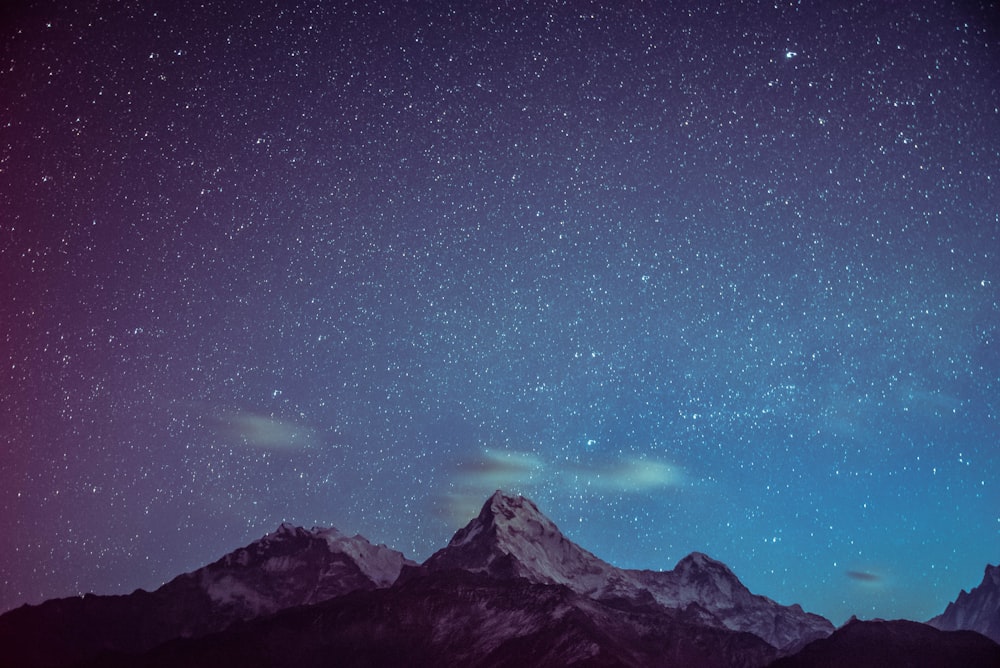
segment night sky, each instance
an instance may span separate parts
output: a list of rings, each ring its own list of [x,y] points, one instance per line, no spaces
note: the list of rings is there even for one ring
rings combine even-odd
[[[988,2],[473,2],[94,2],[22,2],[0,15],[0,610],[53,597],[150,589],[274,530],[280,522],[338,527],[422,560],[444,545],[497,487],[529,496],[578,544],[620,567],[667,569],[695,549],[727,563],[752,591],[844,622],[847,616],[928,619],[1000,557],[1000,12]]]

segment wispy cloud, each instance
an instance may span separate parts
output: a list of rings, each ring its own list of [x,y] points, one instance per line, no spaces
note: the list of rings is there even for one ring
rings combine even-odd
[[[880,575],[873,572],[849,570],[845,573],[848,578],[859,582],[872,584],[881,583],[884,578]]]
[[[658,488],[675,487],[683,484],[684,476],[680,468],[662,461],[650,459],[628,459],[601,465],[571,465],[566,468],[565,475],[572,478],[576,487],[588,488],[607,493],[625,493],[650,491]]]
[[[560,462],[547,462],[531,451],[485,449],[457,463],[451,480],[452,491],[440,497],[439,513],[452,525],[460,525],[475,516],[484,500],[489,494],[498,489],[513,493],[531,494],[542,488],[559,495],[571,491],[606,495],[644,493],[666,488],[683,486],[685,479],[682,469],[663,460],[634,458],[591,464]]]
[[[542,459],[533,453],[526,451],[486,449],[460,461],[455,465],[451,483],[453,490],[439,497],[438,512],[449,525],[457,527],[467,522],[478,513],[483,502],[494,490],[501,489],[513,493],[529,493],[538,482],[546,467]]]
[[[530,452],[511,450],[497,450],[487,449],[474,458],[461,461],[458,465],[458,476],[460,484],[482,488],[492,488],[517,487],[531,482],[545,467],[544,462],[536,455]]]
[[[227,441],[256,448],[274,450],[288,450],[304,448],[312,445],[315,439],[315,433],[312,428],[290,421],[250,412],[226,411],[212,416],[210,421],[217,433]]]

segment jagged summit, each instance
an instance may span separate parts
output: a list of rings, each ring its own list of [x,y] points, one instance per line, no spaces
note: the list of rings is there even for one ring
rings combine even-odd
[[[734,576],[730,568],[722,562],[714,559],[703,553],[695,551],[680,560],[675,566],[674,571],[679,572],[688,572],[692,573],[713,571],[728,574]]]
[[[662,583],[672,599],[685,604],[706,600],[714,601],[721,608],[737,608],[752,605],[756,597],[742,583],[727,565],[700,552],[693,552],[679,561],[668,577],[653,578]]]
[[[368,580],[376,587],[387,587],[395,581],[404,565],[415,565],[402,554],[383,545],[374,545],[361,535],[349,536],[332,527],[315,527],[308,529],[283,521],[277,529],[251,544],[227,555],[218,562],[226,566],[240,565],[245,567],[250,566],[269,573],[292,570],[306,570],[317,591],[306,602],[327,599],[331,580],[343,577],[343,568],[358,569],[363,579],[351,585],[353,589]],[[209,571],[209,575],[201,575],[202,582],[209,578],[212,565],[198,572]],[[226,573],[226,582],[232,582],[234,575]],[[255,580],[250,586],[255,589],[259,586]],[[329,565],[335,562],[339,563],[335,569]],[[313,576],[312,571],[318,569],[318,573]]]
[[[955,601],[948,604],[944,612],[928,621],[929,625],[945,631],[958,630],[975,630],[1000,644],[1000,565],[986,565],[982,582],[970,591],[961,590]]]
[[[472,541],[485,532],[495,536],[514,534],[526,531],[553,532],[558,533],[558,528],[538,510],[537,506],[530,500],[522,496],[508,496],[498,490],[486,501],[477,517],[465,527],[457,532],[448,547],[463,545]]]
[[[172,638],[196,637],[221,631],[236,622],[254,619],[288,608],[323,602],[349,593],[384,588],[395,582],[404,565],[415,565],[395,550],[371,544],[361,536],[348,537],[332,527],[307,529],[283,522],[275,531],[192,572],[179,575],[152,593],[140,590],[126,596],[90,596],[50,600],[38,606],[25,606],[0,617],[0,645],[8,652],[0,661],[0,666],[41,666],[74,665],[103,651],[141,652]],[[33,636],[43,629],[51,629],[58,642]]]
[[[582,593],[593,595],[616,569],[565,538],[556,525],[540,511],[534,502],[522,496],[509,496],[498,490],[487,500],[478,516],[455,534],[448,546],[432,555],[423,565],[430,571],[458,569],[506,578],[522,577],[540,584],[565,584]]]
[[[667,609],[682,611],[690,618],[704,625],[751,632],[783,650],[833,632],[832,623],[819,616],[806,613],[798,606],[783,606],[765,597],[752,594],[726,565],[700,552],[694,552],[680,560],[672,571],[643,571],[620,569],[605,562],[565,537],[558,528],[531,500],[497,491],[487,500],[478,516],[455,534],[448,546],[432,555],[422,566],[427,571],[462,570],[503,578],[523,578],[539,584],[560,584],[591,598],[641,602],[650,600]]]
[[[531,592],[534,598],[558,600],[585,616],[624,613],[624,620],[653,615],[659,624],[677,624],[700,637],[729,637],[731,631],[750,633],[784,654],[815,638],[827,636],[834,629],[828,620],[750,593],[727,566],[698,551],[686,556],[669,571],[640,571],[615,568],[573,542],[531,500],[497,491],[486,501],[478,515],[454,535],[450,543],[419,566],[383,545],[374,545],[362,536],[349,536],[333,528],[304,528],[285,522],[265,536],[192,573],[182,574],[153,593],[140,591],[128,596],[62,599],[0,615],[0,642],[22,659],[10,665],[25,666],[75,665],[104,651],[141,652],[172,638],[196,637],[221,631],[239,621],[268,618],[273,613],[302,606],[321,605],[348,595],[357,601],[406,600],[416,592],[459,587],[486,597],[476,609],[491,610],[498,592]],[[56,634],[65,641],[60,645],[42,642],[32,629]],[[103,629],[99,632],[65,634],[63,628]],[[447,626],[450,612],[445,609],[437,623]],[[537,613],[525,599],[525,615]]]

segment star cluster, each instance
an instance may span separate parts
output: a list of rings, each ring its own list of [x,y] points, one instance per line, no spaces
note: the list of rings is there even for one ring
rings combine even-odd
[[[0,21],[0,363],[0,609],[88,591],[116,593],[157,586],[289,521],[357,532],[421,560],[446,542],[496,487],[530,495],[572,540],[618,566],[666,569],[694,549],[726,562],[752,590],[843,622],[849,615],[929,619],[1000,556],[1000,38],[1000,14],[986,2],[828,3],[772,2],[385,2],[205,3],[184,2],[32,3]]]

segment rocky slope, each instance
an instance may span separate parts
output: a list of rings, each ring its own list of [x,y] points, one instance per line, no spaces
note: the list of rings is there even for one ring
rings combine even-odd
[[[727,566],[701,553],[692,553],[667,572],[618,569],[572,542],[530,500],[498,492],[488,499],[478,516],[456,534],[449,544],[418,567],[393,550],[329,529],[306,530],[283,524],[277,531],[193,573],[181,575],[154,592],[138,591],[128,596],[90,596],[52,601],[0,615],[0,666],[182,666],[427,665],[533,666],[538,665],[693,666],[757,668],[833,631],[827,620],[749,592]]]
[[[525,668],[564,666],[643,668],[681,666],[688,668],[761,668],[778,654],[774,648],[753,635],[688,623],[663,608],[635,609],[611,606],[577,593],[562,585],[540,585],[521,578],[502,579],[450,569],[414,578],[388,589],[354,593],[313,606],[298,608],[240,625],[211,636],[174,641],[140,656],[109,653],[89,663],[89,668],[124,668],[139,665],[149,668],[193,668],[235,665],[245,668],[284,666],[299,668],[342,667],[443,666]]]
[[[967,592],[962,590],[955,601],[949,604],[941,615],[931,619],[927,623],[936,628],[947,631],[956,630],[969,630],[978,632],[990,638],[995,642],[1000,643],[1000,566],[987,565],[981,584]]]
[[[194,572],[178,576],[152,593],[140,590],[125,596],[93,596],[50,600],[38,606],[23,606],[0,616],[0,666],[61,665],[92,656],[103,650],[143,651],[172,638],[195,637],[222,630],[233,623],[301,605],[327,600],[353,591],[374,589],[392,584],[407,561],[400,552],[373,545],[360,536],[348,537],[333,529],[306,530],[283,524],[278,530]]]
[[[566,538],[551,520],[544,516],[530,500],[497,492],[486,502],[477,518],[455,534],[449,545],[433,555],[424,563],[423,568],[430,571],[457,569],[503,578],[521,577],[537,583],[565,585],[577,593],[597,599],[639,601],[650,600],[666,608],[683,612],[691,620],[703,625],[753,633],[784,652],[792,651],[810,641],[831,634],[834,626],[825,618],[804,612],[798,605],[783,606],[765,597],[752,594],[725,565],[701,553],[693,553],[680,561],[673,570],[660,572],[619,569],[603,561]]]

